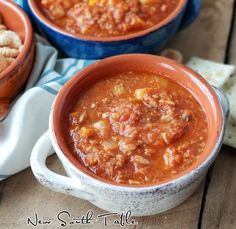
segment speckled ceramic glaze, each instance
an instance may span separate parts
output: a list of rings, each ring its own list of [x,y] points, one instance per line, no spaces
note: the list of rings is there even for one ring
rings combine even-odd
[[[32,68],[34,60],[35,45],[34,43],[32,27],[29,19],[25,13],[18,6],[13,3],[4,0],[0,0],[0,14],[2,15],[4,24],[11,30],[15,31],[19,35],[23,42],[23,47],[20,53],[14,62],[0,74],[0,104],[3,100],[4,103],[9,102],[17,95],[25,84],[26,80],[27,80]]]
[[[34,18],[40,29],[52,44],[59,49],[62,53],[71,57],[90,59],[98,59],[114,55],[129,53],[152,53],[156,52],[163,47],[166,43],[178,30],[191,24],[198,15],[200,10],[201,0],[181,0],[175,11],[168,17],[160,23],[149,29],[129,35],[116,37],[104,38],[100,38],[88,36],[75,36],[56,26],[49,20],[45,17],[40,9],[38,0],[28,0],[29,7]]]
[[[140,54],[131,54],[108,58],[98,62],[88,67],[75,75],[62,89],[59,93],[55,101],[51,112],[49,124],[50,128],[40,139],[33,150],[31,160],[31,167],[36,178],[44,185],[54,190],[78,197],[89,201],[95,205],[105,210],[119,213],[131,210],[133,215],[138,216],[150,215],[159,213],[176,206],[185,200],[193,193],[204,177],[209,167],[216,157],[221,147],[225,126],[225,122],[228,112],[228,102],[224,95],[217,89],[214,90],[203,78],[193,71],[182,65],[168,59],[156,56]],[[92,173],[84,167],[70,150],[67,143],[66,120],[71,107],[77,100],[81,93],[90,85],[99,80],[121,72],[134,70],[141,71],[161,72],[181,84],[193,93],[195,97],[205,109],[209,128],[209,137],[205,148],[197,161],[189,168],[174,179],[153,185],[134,186],[128,185],[119,185],[105,180]],[[50,153],[54,152],[55,150],[69,177],[66,177],[56,174],[48,169],[45,164],[45,160]]]

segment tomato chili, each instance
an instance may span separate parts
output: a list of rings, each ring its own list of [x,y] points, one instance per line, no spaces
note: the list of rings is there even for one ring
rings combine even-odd
[[[116,183],[133,185],[158,183],[174,177],[188,168],[197,160],[199,155],[203,152],[207,140],[208,130],[208,126],[205,113],[202,107],[190,92],[177,83],[160,74],[140,72],[126,72],[109,77],[96,83],[87,90],[79,97],[77,102],[72,109],[68,118],[68,140],[70,148],[84,166],[89,170],[100,177]]]
[[[54,22],[58,26],[73,34],[80,34],[98,37],[106,37],[124,35],[141,31],[151,27],[162,21],[170,15],[176,8],[181,0],[41,0],[41,7],[46,16]]]

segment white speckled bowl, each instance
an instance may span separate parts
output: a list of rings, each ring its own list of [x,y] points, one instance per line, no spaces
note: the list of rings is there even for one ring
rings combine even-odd
[[[92,65],[78,73],[63,88],[58,95],[52,109],[49,124],[50,130],[42,136],[34,147],[31,158],[31,166],[34,174],[40,183],[51,189],[84,199],[105,210],[120,213],[132,210],[132,216],[138,216],[153,215],[167,210],[176,206],[182,202],[190,196],[201,182],[218,153],[221,147],[225,128],[225,122],[228,112],[228,102],[224,95],[217,89],[214,90],[204,79],[195,72],[184,66],[166,58],[149,55],[134,54],[132,55],[125,55],[108,58]],[[170,77],[191,91],[205,109],[209,127],[209,137],[204,151],[200,156],[196,163],[183,173],[177,175],[175,179],[168,180],[164,183],[142,186],[119,185],[100,178],[86,169],[76,158],[70,151],[67,143],[65,130],[66,126],[66,118],[71,107],[76,101],[81,92],[94,82],[104,77],[120,72],[132,70],[162,72],[168,77]],[[55,150],[69,177],[59,175],[49,170],[46,166],[45,162],[48,155],[53,152]]]

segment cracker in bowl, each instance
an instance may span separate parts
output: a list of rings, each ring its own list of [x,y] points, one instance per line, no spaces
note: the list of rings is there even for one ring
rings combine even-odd
[[[6,27],[3,23],[1,16],[0,17],[0,73],[2,72],[16,59],[20,52],[22,48],[22,42],[18,34],[13,31],[9,30],[8,31]]]

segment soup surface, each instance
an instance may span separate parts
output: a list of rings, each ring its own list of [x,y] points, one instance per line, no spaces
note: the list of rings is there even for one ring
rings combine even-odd
[[[161,75],[155,73],[135,72],[125,72],[105,79],[96,83],[81,95],[76,105],[74,105],[68,118],[68,140],[70,148],[85,167],[95,174],[104,179],[117,183],[134,185],[158,183],[173,178],[177,175],[185,170],[195,162],[203,151],[207,140],[208,130],[208,126],[205,113],[202,108],[193,95],[180,85],[173,81]]]
[[[123,35],[133,33],[152,27],[170,15],[179,4],[180,0],[41,0],[41,6],[46,16],[55,24],[73,34],[80,34],[98,37],[106,37]]]

